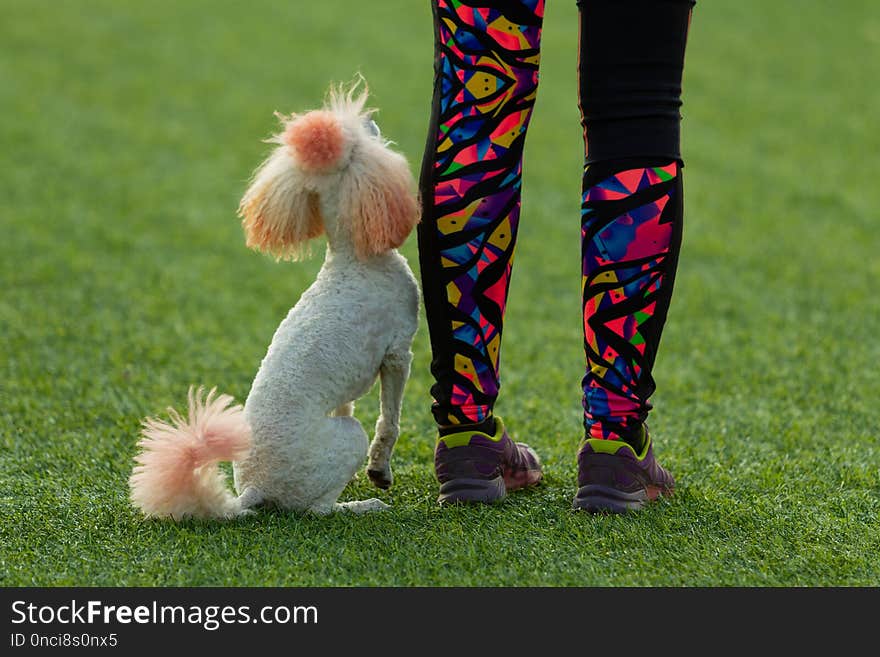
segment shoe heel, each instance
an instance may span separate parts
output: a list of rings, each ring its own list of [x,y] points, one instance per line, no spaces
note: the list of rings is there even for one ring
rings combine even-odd
[[[487,503],[496,501],[505,497],[507,492],[503,477],[500,476],[490,480],[471,478],[456,478],[443,483],[440,488],[438,502],[442,504],[467,503],[474,502]]]
[[[629,493],[607,486],[594,484],[581,487],[578,491],[573,502],[573,509],[597,513],[623,513],[638,510],[644,507],[649,498],[647,492],[642,490]]]

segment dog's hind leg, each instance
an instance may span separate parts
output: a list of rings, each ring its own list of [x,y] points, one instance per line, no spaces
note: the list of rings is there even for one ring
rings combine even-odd
[[[388,489],[393,482],[390,460],[394,446],[399,436],[399,426],[404,388],[409,375],[412,356],[408,351],[404,353],[387,354],[380,368],[381,391],[380,414],[376,424],[374,437],[370,445],[367,473],[373,484],[382,489]]]
[[[379,511],[389,508],[389,505],[375,498],[370,499],[345,502],[335,504],[334,511],[357,513],[358,514]]]
[[[244,513],[253,513],[252,509],[264,502],[264,496],[258,489],[253,486],[247,486],[238,497],[238,500],[240,507]]]
[[[319,444],[322,453],[315,455],[316,464],[325,475],[320,484],[320,491],[307,510],[314,513],[323,514],[345,510],[359,513],[387,508],[387,504],[377,499],[342,503],[336,503],[340,495],[366,458],[368,439],[366,433],[358,420],[353,417],[325,417],[317,429],[323,437]]]

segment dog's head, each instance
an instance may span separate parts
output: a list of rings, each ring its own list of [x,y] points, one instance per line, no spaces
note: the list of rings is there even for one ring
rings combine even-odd
[[[418,221],[419,210],[408,162],[383,139],[365,106],[368,92],[353,88],[346,91],[340,88],[332,89],[324,108],[290,116],[279,115],[284,129],[268,141],[279,145],[258,168],[238,208],[249,246],[285,259],[300,259],[306,252],[307,242],[327,231],[333,230],[335,239],[349,242],[358,258],[364,259],[401,246]]]

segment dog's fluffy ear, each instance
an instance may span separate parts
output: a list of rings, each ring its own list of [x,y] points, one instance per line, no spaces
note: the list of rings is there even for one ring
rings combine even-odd
[[[407,161],[402,155],[388,149],[377,141],[371,140],[359,143],[357,147],[368,152],[352,162],[341,188],[341,215],[349,218],[356,255],[362,259],[377,255],[402,245],[419,220],[420,208],[412,190],[414,183]]]
[[[281,145],[257,168],[250,185],[239,204],[239,212],[245,232],[248,246],[273,255],[280,259],[300,260],[308,254],[307,244],[310,240],[321,235],[324,231],[318,195],[304,184],[304,174],[297,169],[288,147]]]

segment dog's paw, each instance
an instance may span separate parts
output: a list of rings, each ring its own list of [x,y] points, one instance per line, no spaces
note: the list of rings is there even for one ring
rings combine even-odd
[[[372,483],[377,487],[384,490],[389,489],[393,482],[393,476],[390,467],[386,467],[385,469],[375,469],[368,466],[367,470],[367,474]]]
[[[370,498],[372,499],[345,502],[335,504],[335,511],[345,511],[359,514],[384,510],[391,506],[376,498]]]

